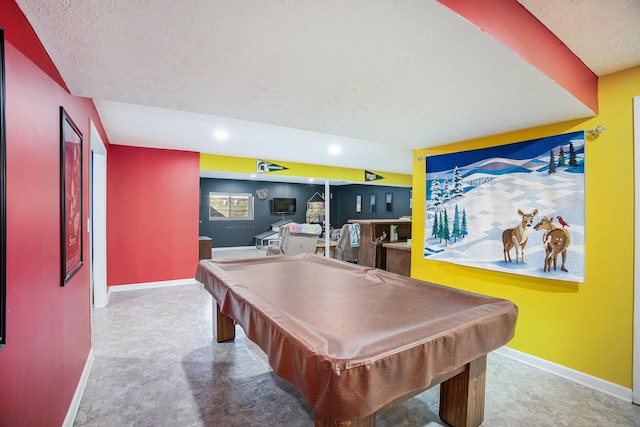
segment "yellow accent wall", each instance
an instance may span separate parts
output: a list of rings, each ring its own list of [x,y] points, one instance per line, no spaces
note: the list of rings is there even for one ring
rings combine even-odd
[[[227,156],[208,154],[204,154],[200,153],[200,171],[204,170],[224,172],[230,172],[251,174],[256,172],[256,159]]]
[[[260,158],[262,160],[288,168],[286,170],[270,172],[264,175],[288,176],[353,182],[358,183],[365,183],[364,176],[364,170],[299,163]],[[247,158],[206,154],[200,154],[200,169],[203,170],[252,174],[256,174],[256,158]],[[385,179],[367,182],[368,184],[402,186],[412,186],[412,176],[409,175],[370,170]],[[260,175],[255,179],[259,179]]]
[[[587,141],[585,174],[586,230],[585,236],[586,264],[584,283],[565,282],[500,273],[423,259],[420,246],[415,244],[412,253],[412,277],[452,287],[509,299],[519,307],[519,316],[514,337],[508,347],[567,367],[628,388],[632,387],[633,280],[634,228],[633,97],[640,95],[640,67],[599,78],[599,115],[590,119],[572,121],[438,147],[415,151],[413,170],[413,242],[424,242],[424,204],[425,194],[425,163],[416,158],[428,155],[434,155],[523,141],[574,131],[592,129],[599,125],[606,125],[607,131],[594,141]]]

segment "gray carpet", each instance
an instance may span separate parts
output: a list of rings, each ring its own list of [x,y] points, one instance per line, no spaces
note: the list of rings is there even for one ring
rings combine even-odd
[[[189,285],[113,293],[107,307],[94,310],[92,314],[93,343],[95,359],[74,425],[78,427],[133,426],[313,426],[313,413],[295,389],[272,373],[264,353],[244,335],[238,326],[235,342],[219,343],[212,339],[211,318],[211,297],[199,284]],[[483,426],[640,426],[640,407],[585,387],[497,354],[488,355],[485,418]],[[377,416],[377,426],[444,426],[438,415],[439,388],[435,387]],[[264,251],[246,250],[213,251],[213,259],[254,256],[264,256]]]

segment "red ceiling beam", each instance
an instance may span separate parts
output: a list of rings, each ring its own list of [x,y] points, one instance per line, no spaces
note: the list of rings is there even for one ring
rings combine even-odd
[[[597,114],[598,110],[598,77],[563,43],[559,39],[522,5],[514,0],[437,0],[443,5],[473,24],[510,49],[564,88]]]

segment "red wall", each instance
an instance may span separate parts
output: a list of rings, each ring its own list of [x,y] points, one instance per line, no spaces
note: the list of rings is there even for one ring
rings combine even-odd
[[[65,419],[91,348],[88,232],[83,226],[83,268],[61,288],[60,245],[60,176],[59,107],[63,106],[83,134],[83,224],[87,224],[89,208],[89,170],[90,136],[89,119],[93,120],[107,148],[107,186],[108,284],[138,283],[194,277],[198,256],[199,155],[195,153],[135,148],[110,145],[91,100],[70,95],[56,68],[22,13],[12,0],[0,1],[0,24],[5,30],[7,149],[7,344],[0,352],[0,426],[60,426]]]
[[[65,418],[90,350],[90,302],[87,229],[83,226],[83,267],[65,286],[61,288],[60,219],[60,174],[59,107],[63,106],[83,134],[83,224],[87,224],[88,212],[89,118],[93,119],[104,141],[108,143],[92,101],[70,95],[46,53],[24,17],[13,1],[0,1],[0,23],[5,31],[7,149],[7,345],[0,353],[0,426],[60,426]]]
[[[107,160],[107,285],[132,284],[190,278],[194,278],[198,260],[199,153],[111,145]]]

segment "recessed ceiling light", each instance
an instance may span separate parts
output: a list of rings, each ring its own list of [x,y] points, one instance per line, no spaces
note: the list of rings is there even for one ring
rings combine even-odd
[[[329,146],[329,153],[335,155],[339,154],[341,152],[341,148],[340,146],[336,144],[333,144]]]
[[[214,131],[213,135],[216,140],[220,141],[224,141],[228,139],[229,137],[229,132],[225,129],[218,129]]]

